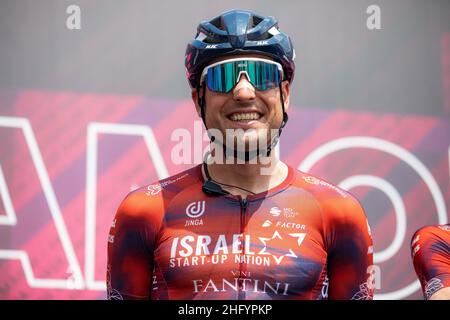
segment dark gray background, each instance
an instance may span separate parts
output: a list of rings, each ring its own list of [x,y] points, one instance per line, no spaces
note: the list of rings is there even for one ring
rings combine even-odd
[[[198,22],[232,8],[252,9],[263,15],[272,15],[278,17],[280,28],[291,36],[297,53],[297,73],[293,84],[292,105],[299,107],[341,108],[382,112],[444,115],[444,99],[441,40],[443,35],[450,32],[450,0],[399,0],[373,1],[357,0],[335,1],[326,0],[288,1],[220,1],[216,0],[186,1],[123,1],[9,0],[0,3],[0,90],[41,89],[164,97],[170,99],[188,99],[190,95],[183,64],[185,45],[194,35]],[[366,8],[372,4],[380,5],[382,29],[371,31],[366,28]],[[66,29],[66,7],[74,3],[81,7],[81,30]]]

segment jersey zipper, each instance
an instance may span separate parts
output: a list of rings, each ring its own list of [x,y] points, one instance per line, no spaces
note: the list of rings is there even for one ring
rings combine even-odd
[[[243,288],[243,283],[247,273],[247,267],[245,257],[246,251],[245,253],[246,243],[245,244],[246,239],[245,235],[246,217],[248,204],[248,200],[240,198],[240,203],[240,233],[242,236],[242,254],[239,265],[238,291],[238,300],[242,300],[245,299],[245,292],[241,291]]]

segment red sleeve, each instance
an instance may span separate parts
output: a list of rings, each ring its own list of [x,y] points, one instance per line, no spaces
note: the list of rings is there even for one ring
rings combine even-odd
[[[330,299],[345,300],[349,299],[356,300],[373,300],[373,295],[374,287],[371,276],[373,260],[373,248],[372,239],[369,226],[363,209],[357,200],[347,193],[346,197],[342,194],[338,197],[325,201],[324,206],[327,216],[324,226],[328,256],[327,268],[328,268],[329,285],[328,298]]]
[[[413,262],[416,273],[421,283],[422,289],[425,299],[429,299],[434,293],[443,288],[450,287],[450,225],[444,226],[429,226],[418,230],[413,236],[411,246]]]
[[[150,297],[153,272],[153,253],[162,217],[162,199],[158,196],[150,196],[144,192],[139,190],[130,194],[123,200],[116,213],[108,238],[107,288],[107,299],[149,299]]]

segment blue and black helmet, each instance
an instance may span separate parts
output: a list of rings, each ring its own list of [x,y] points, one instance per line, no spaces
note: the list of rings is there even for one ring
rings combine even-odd
[[[221,56],[229,56],[250,53],[266,55],[278,62],[283,66],[285,76],[284,80],[292,81],[294,76],[295,66],[295,52],[291,40],[288,35],[278,30],[278,21],[272,16],[265,17],[257,14],[251,11],[243,10],[231,10],[225,12],[209,21],[204,21],[199,24],[197,28],[197,33],[194,40],[187,45],[185,57],[185,63],[188,80],[191,88],[198,88],[200,75],[203,69],[214,60]]]

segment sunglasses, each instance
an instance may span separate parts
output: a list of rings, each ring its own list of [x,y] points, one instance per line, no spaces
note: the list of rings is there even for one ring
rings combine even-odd
[[[280,83],[283,77],[283,70],[281,64],[273,61],[259,58],[234,58],[215,63],[208,66],[203,70],[200,80],[200,83],[206,82],[208,89],[213,92],[226,93],[230,92],[240,80],[242,74],[245,74],[252,85],[258,90],[263,91],[277,87]]]

